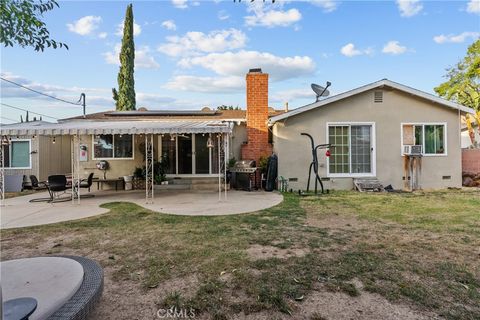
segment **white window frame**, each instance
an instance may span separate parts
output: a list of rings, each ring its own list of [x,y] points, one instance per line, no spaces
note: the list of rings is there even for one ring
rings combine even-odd
[[[422,132],[423,132],[422,151],[422,156],[427,157],[444,157],[448,156],[448,143],[447,122],[407,122],[399,124],[401,125],[401,148],[400,152],[402,157],[403,155],[404,148],[403,137],[403,132],[404,126],[410,126],[408,125],[417,126],[421,126],[423,127]],[[431,125],[443,125],[444,127],[444,147],[445,151],[443,154],[429,153],[425,153],[425,126],[429,126]]]
[[[135,158],[135,135],[133,134],[128,134],[132,136],[132,157],[122,158],[115,157],[115,140],[113,136],[116,134],[96,134],[92,136],[92,147],[91,151],[92,155],[92,160],[120,160],[134,160]],[[113,147],[113,154],[112,152],[113,157],[107,157],[95,158],[95,148],[94,150],[95,140],[95,135],[108,135],[112,135]]]
[[[330,173],[330,169],[329,162],[330,158],[328,156],[326,161],[327,171],[327,177],[332,178],[345,178],[368,177],[376,177],[376,131],[375,122],[326,122],[326,133],[327,143],[329,143],[329,127],[332,126],[349,126],[349,127],[357,125],[367,125],[371,126],[371,173]],[[351,135],[351,131],[349,131],[349,166],[351,171]]]
[[[28,141],[29,143],[29,166],[27,167],[4,167],[4,169],[10,170],[14,170],[21,169],[19,170],[26,169],[32,169],[32,143],[31,139],[23,139],[17,138],[19,139],[11,139],[11,140],[8,146],[9,150],[9,163],[11,166],[11,159],[12,155],[11,148],[11,142],[22,141]]]

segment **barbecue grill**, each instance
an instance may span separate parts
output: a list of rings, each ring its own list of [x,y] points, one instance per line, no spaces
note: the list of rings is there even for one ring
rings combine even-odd
[[[253,160],[241,160],[236,162],[232,169],[230,170],[232,174],[231,181],[231,187],[235,189],[245,190],[250,191],[257,187],[257,172],[258,168],[256,166],[256,162]]]

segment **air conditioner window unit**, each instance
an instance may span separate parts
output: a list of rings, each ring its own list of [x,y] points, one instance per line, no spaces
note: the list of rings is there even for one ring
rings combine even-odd
[[[404,147],[403,154],[406,155],[422,155],[423,151],[423,149],[422,145],[405,145]]]

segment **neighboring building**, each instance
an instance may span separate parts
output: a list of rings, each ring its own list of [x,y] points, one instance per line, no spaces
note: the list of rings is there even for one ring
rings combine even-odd
[[[289,185],[294,189],[305,189],[311,155],[309,141],[299,134],[303,132],[311,134],[317,144],[328,143],[333,145],[330,157],[326,157],[325,153],[319,152],[319,175],[326,178],[325,187],[335,189],[352,189],[353,179],[359,177],[377,177],[383,185],[391,185],[396,189],[402,189],[405,181],[404,158],[403,151],[405,145],[422,145],[423,157],[421,164],[420,186],[426,189],[435,188],[460,187],[462,182],[461,124],[460,115],[474,111],[468,108],[412,88],[385,79],[314,103],[271,118],[269,123],[273,126],[274,150],[279,156],[279,174],[289,180]]]
[[[79,162],[80,173],[84,176],[93,171],[97,177],[102,174],[96,169],[96,162],[106,159],[110,164],[109,177],[119,177],[132,174],[136,167],[145,165],[145,135],[153,135],[154,157],[169,163],[168,177],[218,177],[221,163],[233,158],[258,160],[263,156],[269,156],[273,151],[278,155],[279,175],[289,180],[289,187],[295,190],[306,188],[309,167],[311,160],[310,142],[299,133],[306,132],[313,136],[317,144],[332,143],[331,158],[326,157],[324,151],[319,151],[320,168],[319,173],[326,181],[326,187],[334,189],[352,189],[354,177],[376,177],[385,185],[391,184],[396,189],[403,189],[404,174],[403,145],[423,145],[423,155],[420,185],[425,188],[461,187],[461,133],[460,116],[471,111],[471,109],[385,79],[287,112],[274,110],[268,107],[268,75],[259,69],[251,69],[246,76],[246,110],[212,110],[205,108],[200,111],[164,111],[144,110],[120,112],[113,111],[96,113],[62,120],[57,124],[41,124],[27,128],[28,124],[16,124],[2,127],[2,135],[12,136],[20,134],[34,145],[32,134],[41,135],[41,141],[52,142],[54,138],[68,146],[77,138],[83,152]],[[30,147],[30,151],[37,150],[39,154],[30,154],[29,166],[21,171],[7,170],[7,173],[37,174],[43,179],[47,174],[72,172],[71,168],[62,165],[72,161],[61,161],[62,167],[45,169],[39,167],[51,165],[61,152],[63,157],[70,155],[70,148],[58,150],[46,145]],[[36,161],[42,154],[48,155],[50,161]],[[219,148],[220,141],[228,141]]]

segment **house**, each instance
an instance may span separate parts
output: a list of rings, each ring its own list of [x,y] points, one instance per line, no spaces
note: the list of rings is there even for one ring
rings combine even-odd
[[[84,177],[92,171],[99,175],[96,165],[100,160],[109,161],[109,177],[119,177],[132,174],[136,167],[145,166],[148,156],[167,163],[167,178],[209,178],[224,177],[227,162],[232,158],[257,160],[274,152],[278,155],[279,175],[289,180],[289,187],[295,190],[306,188],[311,155],[310,143],[301,133],[308,133],[313,136],[317,144],[329,142],[331,157],[319,151],[320,175],[329,189],[352,189],[354,177],[376,177],[385,185],[389,184],[400,190],[411,177],[405,173],[404,147],[412,145],[421,146],[421,165],[420,186],[426,188],[461,187],[461,174],[460,117],[473,110],[389,80],[382,80],[287,112],[274,110],[268,106],[268,74],[252,68],[246,75],[246,110],[212,110],[207,108],[197,111],[165,111],[140,109],[136,111],[118,112],[101,112],[62,120],[55,124],[42,123],[37,126],[22,124],[1,127],[1,134],[13,137],[17,135],[30,140],[34,136],[45,136],[44,141],[66,139],[71,142],[73,156],[72,167],[59,169],[57,173],[70,172]],[[38,157],[43,151],[30,155],[30,163],[36,163],[31,157]],[[54,158],[57,152],[45,151]],[[38,148],[49,150],[45,145]],[[21,173],[28,174],[25,167]]]
[[[376,177],[384,185],[391,185],[396,189],[402,189],[406,182],[413,178],[405,170],[404,146],[419,145],[422,157],[419,164],[419,187],[427,189],[436,188],[461,187],[462,181],[461,116],[474,111],[471,109],[401,84],[385,79],[325,99],[270,118],[269,123],[273,130],[274,151],[279,155],[279,174],[289,180],[289,186],[294,189],[304,189],[307,183],[308,169],[311,159],[309,142],[299,134],[305,132],[313,136],[317,144],[323,143],[332,144],[330,157],[319,153],[319,175],[324,178],[326,186],[333,189],[352,189],[354,178]]]
[[[107,178],[116,178],[133,174],[136,169],[146,165],[146,160],[151,154],[154,159],[167,164],[167,178],[210,178],[216,184],[219,176],[224,177],[227,162],[231,159],[253,158],[258,160],[261,155],[267,156],[271,154],[272,148],[268,141],[269,133],[266,123],[269,117],[280,113],[268,107],[268,75],[260,72],[253,72],[247,75],[247,90],[250,94],[247,100],[247,110],[212,110],[207,108],[197,111],[172,111],[140,109],[136,111],[116,111],[102,112],[60,120],[58,123],[16,124],[2,126],[1,135],[9,137],[9,141],[13,141],[17,136],[32,145],[36,136],[49,143],[42,145],[39,153],[28,152],[25,156],[30,165],[20,168],[5,168],[5,175],[37,175],[44,180],[52,171],[37,169],[43,165],[37,160],[40,154],[49,154],[51,163],[56,161],[59,150],[53,149],[53,142],[66,140],[73,151],[65,150],[61,156],[68,156],[69,167],[60,167],[55,170],[56,175],[70,173],[84,178],[93,171],[97,177],[104,174],[96,168],[99,161],[107,161],[109,168],[106,174]],[[35,144],[30,150],[38,149]],[[258,95],[259,86],[263,91]]]

